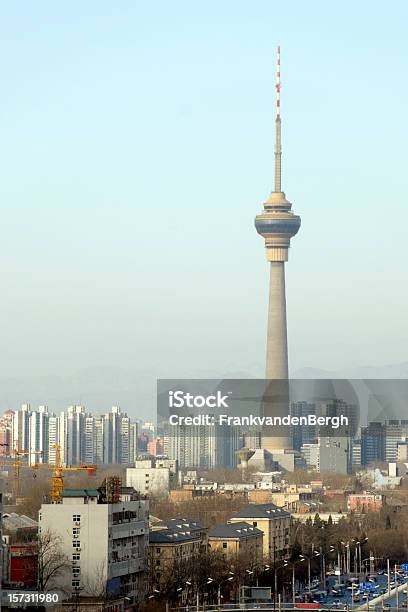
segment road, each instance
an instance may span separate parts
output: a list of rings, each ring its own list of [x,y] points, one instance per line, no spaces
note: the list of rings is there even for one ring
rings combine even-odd
[[[373,592],[368,594],[368,599],[363,597],[363,592],[360,593],[360,601],[352,601],[352,593],[356,594],[360,591],[359,587],[355,587],[353,591],[346,589],[344,596],[340,597],[335,595],[330,595],[327,602],[322,603],[321,608],[326,608],[342,610],[358,610],[362,612],[365,610],[379,610],[392,608],[397,609],[397,596],[394,581],[394,576],[391,574],[391,585],[390,594],[388,594],[388,579],[387,575],[376,575],[376,582],[372,583]],[[397,581],[398,587],[398,608],[406,608],[407,604],[408,576],[400,576]],[[329,578],[328,583],[331,593],[334,584],[338,579]]]

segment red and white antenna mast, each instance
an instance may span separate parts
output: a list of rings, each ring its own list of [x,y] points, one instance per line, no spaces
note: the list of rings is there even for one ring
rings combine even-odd
[[[275,144],[275,187],[274,191],[281,194],[281,157],[282,153],[281,146],[281,128],[280,105],[280,92],[281,88],[280,75],[280,46],[277,47],[276,66],[276,121]]]

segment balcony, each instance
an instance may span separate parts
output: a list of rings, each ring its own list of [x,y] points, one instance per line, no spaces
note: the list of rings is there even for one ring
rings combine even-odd
[[[145,557],[139,557],[137,558],[121,559],[117,561],[110,560],[108,568],[108,579],[113,578],[131,573],[146,571],[146,561]]]
[[[113,539],[122,538],[128,536],[137,536],[142,535],[148,532],[147,527],[145,521],[133,521],[131,522],[114,524],[111,528],[111,535]]]

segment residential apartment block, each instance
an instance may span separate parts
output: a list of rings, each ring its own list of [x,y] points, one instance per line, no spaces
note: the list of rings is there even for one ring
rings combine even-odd
[[[244,507],[240,511],[230,518],[229,523],[240,523],[245,522],[257,528],[263,532],[263,556],[273,562],[281,559],[285,559],[289,556],[290,542],[289,535],[291,523],[291,516],[289,512],[271,503],[267,504],[252,504]]]
[[[232,561],[239,557],[244,557],[250,559],[253,564],[258,565],[262,564],[263,554],[263,540],[264,534],[262,530],[249,523],[239,521],[231,523],[217,526],[210,530],[208,537],[208,546],[210,550],[220,552],[225,560]]]
[[[147,584],[148,538],[149,534],[148,519],[148,500],[140,499],[134,494],[132,500],[127,489],[125,497],[120,496],[112,502],[107,499],[102,489],[66,489],[62,494],[62,504],[43,503],[39,513],[39,528],[40,536],[50,532],[61,544],[61,550],[69,557],[70,565],[58,580],[68,594],[81,593],[81,596],[94,596],[96,591],[105,592],[110,595],[127,597],[134,602],[141,601],[145,597]]]

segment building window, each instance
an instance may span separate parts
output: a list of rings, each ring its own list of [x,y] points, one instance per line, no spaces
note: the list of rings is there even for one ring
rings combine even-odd
[[[223,549],[226,549],[227,547],[227,542],[223,542],[222,547],[223,545]]]
[[[74,522],[80,522],[81,518],[81,515],[78,515],[76,514],[72,516],[73,523]]]
[[[80,573],[80,568],[78,567],[74,567],[73,566],[72,571],[74,577],[78,577]]]
[[[71,582],[73,588],[79,588],[80,586],[80,580],[72,580],[72,584]]]
[[[80,555],[79,553],[75,553],[73,554],[72,555],[72,560],[75,561],[80,561]]]
[[[75,539],[72,543],[73,547],[76,548],[80,548],[80,541],[76,540]]]
[[[72,530],[73,535],[79,535],[80,533],[80,528],[78,527],[74,527]]]
[[[256,527],[257,527],[257,522],[253,522],[253,526]]]

